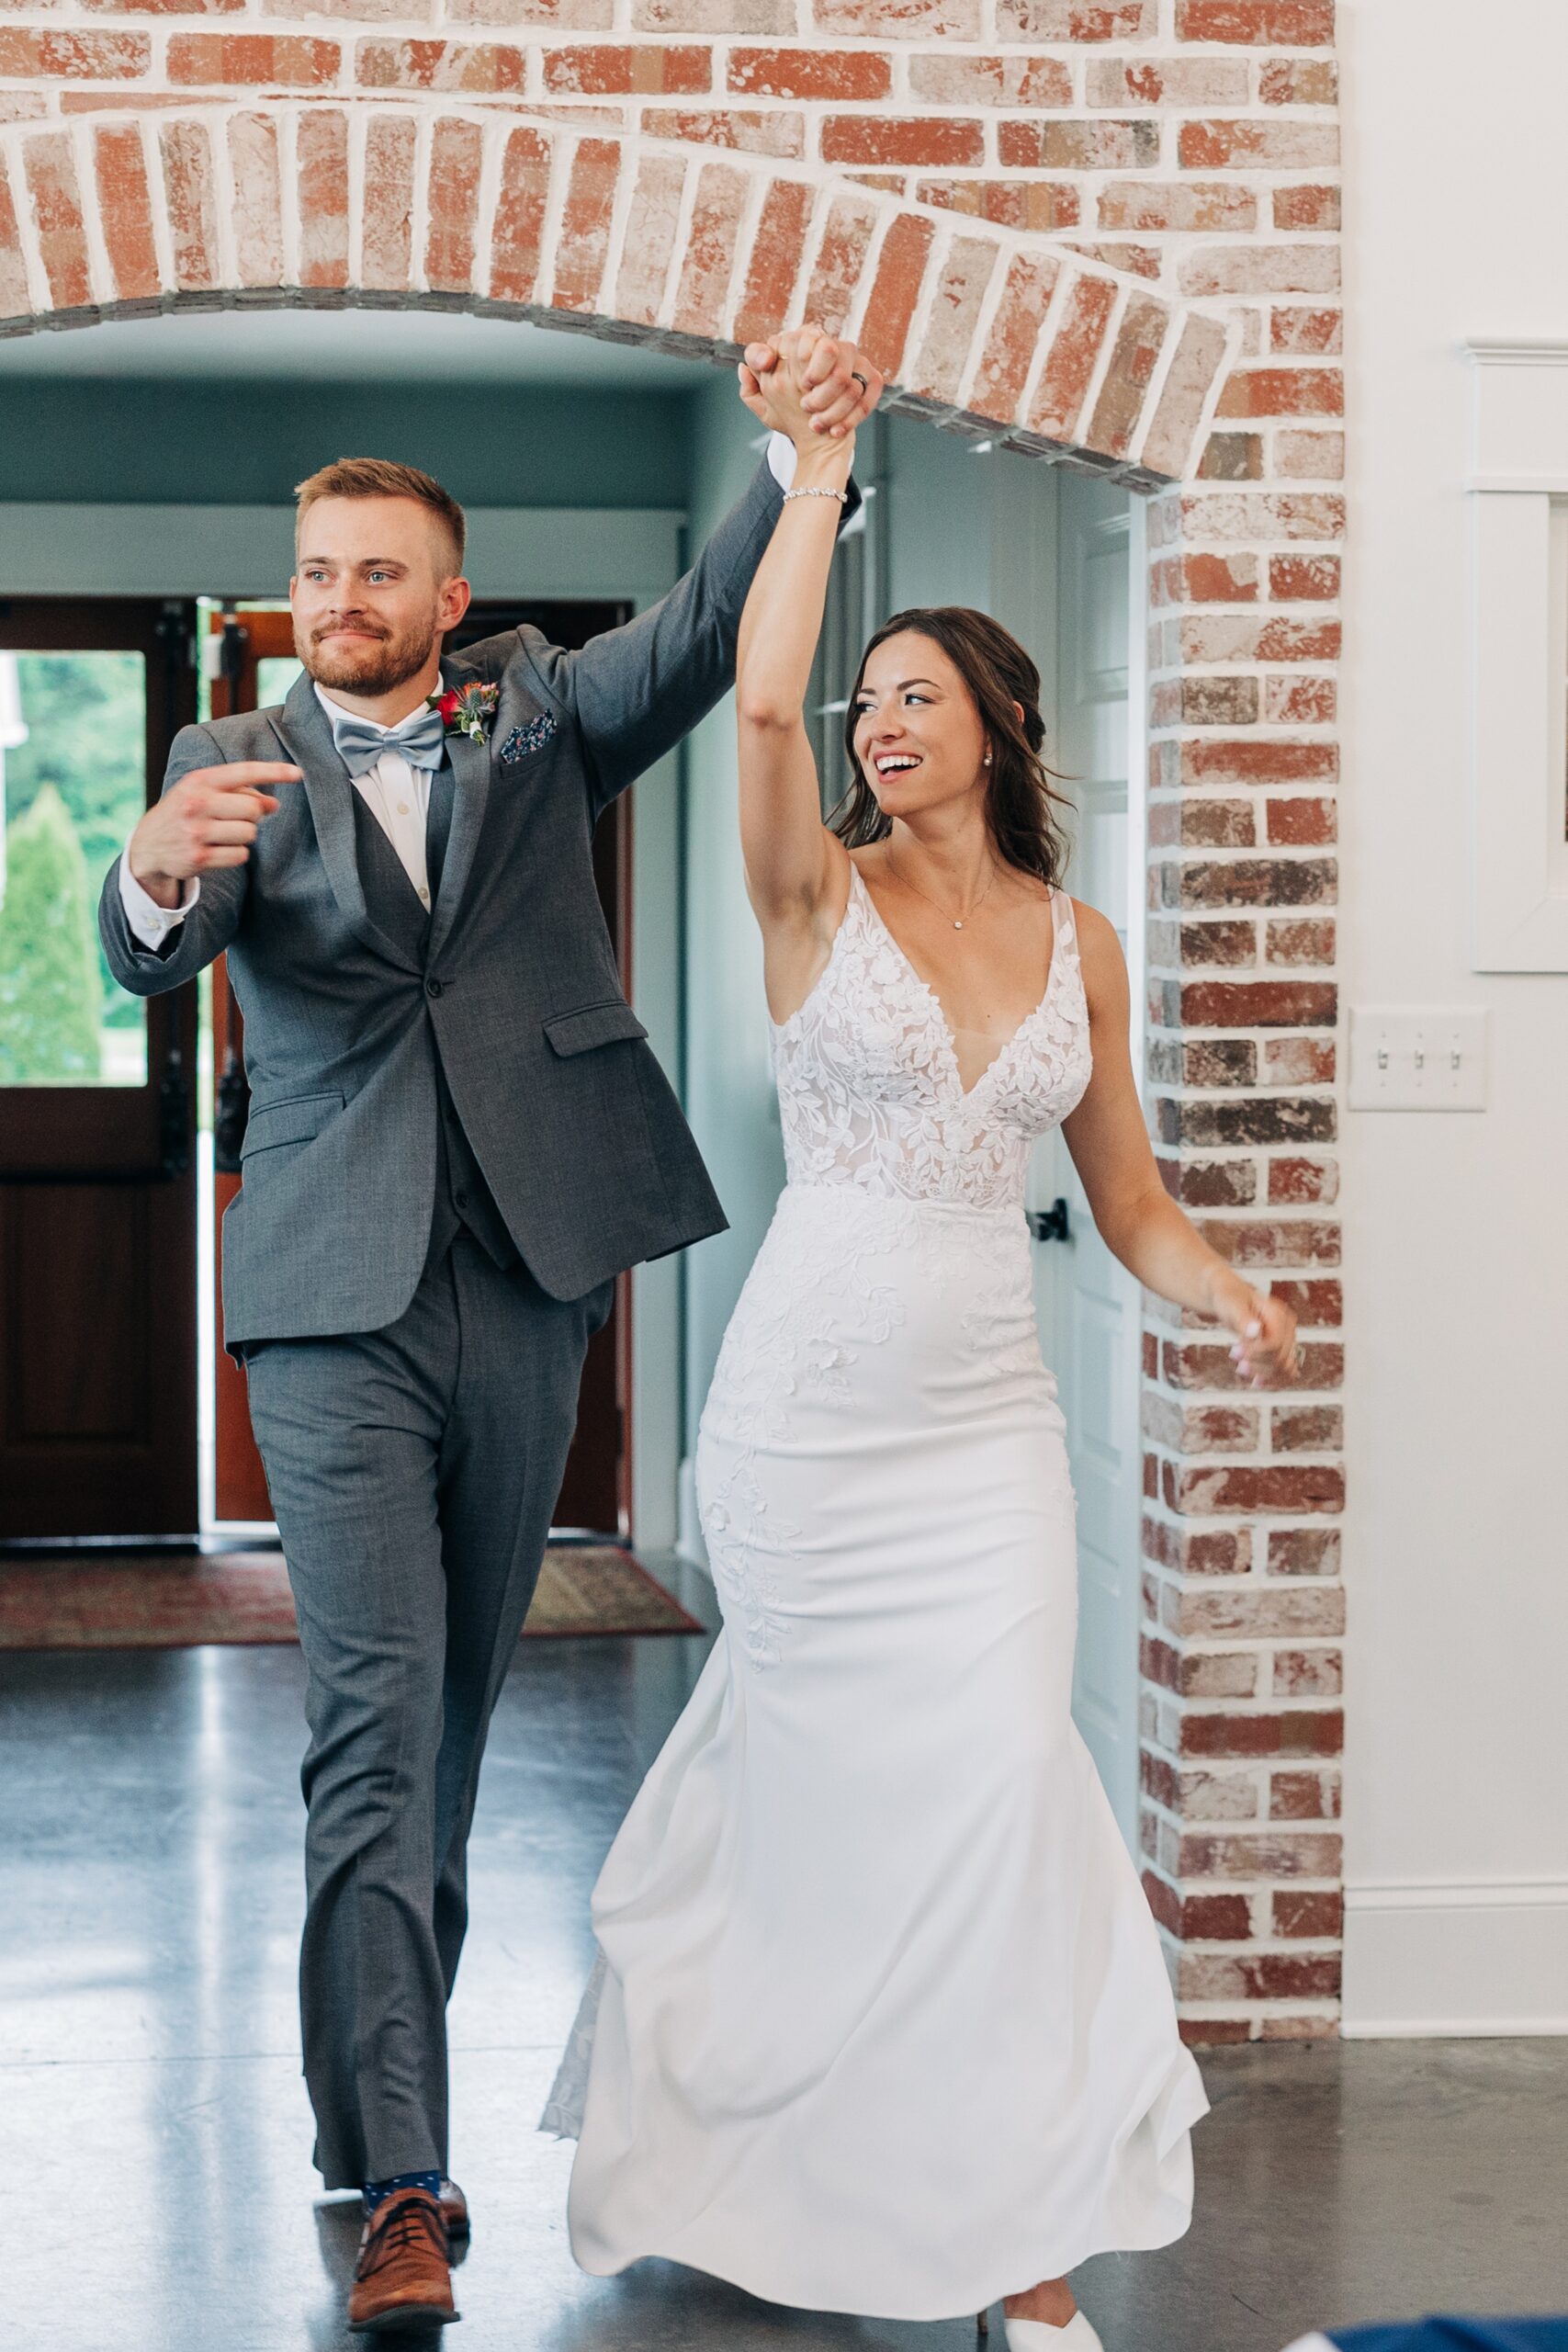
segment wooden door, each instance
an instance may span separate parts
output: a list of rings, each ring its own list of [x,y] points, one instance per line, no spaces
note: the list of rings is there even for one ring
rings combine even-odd
[[[160,600],[0,599],[0,1538],[190,1536],[197,1530],[196,1249],[193,1082],[197,1037],[194,986],[146,1001],[124,994],[109,978],[96,936],[96,905],[104,875],[162,782],[174,733],[196,716],[195,605]]]
[[[221,1297],[223,1215],[240,1189],[239,1157],[249,1098],[244,1075],[243,1019],[228,984],[227,957],[220,957],[212,967],[210,1007],[212,1101],[203,1107],[213,1135],[212,1280],[215,1303],[215,1341],[210,1374],[214,1385],[214,1517],[220,1522],[271,1521],[272,1510],[261,1461],[251,1430],[243,1373],[224,1350]],[[209,613],[209,628],[218,642],[209,652],[211,716],[220,718],[279,703],[299,673],[288,608]]]
[[[1042,1242],[1036,1252],[1042,1326],[1059,1382],[1078,1510],[1079,1615],[1073,1711],[1129,1843],[1135,1850],[1138,1766],[1137,1709],[1141,1471],[1139,1420],[1140,1289],[1100,1240],[1066,1147],[1057,1136],[1032,1171],[1032,1202],[1066,1201],[1067,1238]],[[1127,492],[1090,476],[1064,473],[1058,486],[1056,548],[1057,678],[1054,765],[1066,772],[1076,811],[1070,889],[1111,919],[1127,948],[1131,925],[1142,918],[1142,894],[1132,889],[1134,865],[1142,866],[1129,801],[1129,695],[1134,652],[1129,556],[1130,503]]]
[[[214,1377],[216,1404],[216,1516],[220,1521],[270,1518],[265,1478],[250,1428],[243,1378],[223,1351],[220,1285],[221,1215],[239,1188],[238,1157],[243,1120],[243,1024],[220,961],[213,972],[213,1064],[215,1085],[215,1280],[219,1283]],[[622,1276],[611,1318],[590,1344],[581,1393],[578,1423],[554,1520],[558,1530],[623,1536],[629,1529],[630,1282]],[[220,637],[219,671],[212,686],[213,715],[269,706],[282,699],[298,671],[288,613],[257,608],[212,615],[211,628]],[[474,604],[446,642],[450,653],[526,621],[556,643],[574,647],[627,617],[630,607],[607,603]],[[624,794],[602,821],[594,841],[594,876],[617,952],[624,988],[631,989],[631,800]]]

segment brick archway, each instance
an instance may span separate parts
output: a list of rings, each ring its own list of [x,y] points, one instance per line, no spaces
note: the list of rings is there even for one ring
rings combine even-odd
[[[1197,2041],[1314,2036],[1337,2030],[1340,1929],[1341,1467],[1334,862],[1342,450],[1333,0],[992,0],[989,49],[973,0],[446,0],[440,38],[388,37],[386,0],[253,0],[242,32],[187,29],[243,0],[85,0],[82,24],[60,27],[45,0],[18,0],[0,34],[0,335],[192,306],[425,306],[487,312],[714,356],[783,317],[812,314],[856,333],[889,375],[894,407],[1149,492],[1148,1091],[1163,1176],[1222,1251],[1293,1298],[1306,1338],[1305,1392],[1279,1401],[1236,1395],[1226,1350],[1192,1319],[1152,1310],[1144,1329],[1145,1504],[1142,1725],[1145,1887],[1167,1939],[1187,2031]],[[511,39],[462,39],[479,27],[524,25]]]
[[[1049,457],[1077,458],[1147,490],[1185,473],[1226,353],[1227,324],[1066,248],[908,204],[875,188],[737,153],[720,158],[682,142],[605,138],[512,112],[278,103],[103,115],[13,135],[9,189],[0,182],[0,331],[217,303],[411,303],[510,316],[687,351],[725,352],[784,317],[809,316],[856,333],[896,388],[893,405]]]

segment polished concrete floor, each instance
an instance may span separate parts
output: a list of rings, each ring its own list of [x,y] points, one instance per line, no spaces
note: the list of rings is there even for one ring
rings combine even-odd
[[[342,2302],[357,2225],[351,2201],[317,2199],[297,2049],[293,1979],[300,1892],[300,1664],[291,1649],[0,1657],[0,2143],[14,2173],[0,2204],[0,2343],[22,2352],[343,2352]],[[1246,2050],[1205,2059],[1214,2111],[1198,2134],[1199,2204],[1192,2233],[1162,2255],[1091,2262],[1077,2282],[1111,2352],[1276,2352],[1308,2327],[1448,2308],[1519,2312],[1568,2305],[1562,2215],[1568,2208],[1568,2042],[1453,2042]],[[525,1645],[497,1713],[473,1849],[474,1925],[453,2015],[455,2165],[475,2206],[475,2246],[457,2280],[464,2322],[451,2352],[971,2352],[971,2324],[898,2325],[781,2311],[664,2264],[602,2283],[574,2270],[562,2222],[570,2150],[532,2129],[589,1960],[585,1900],[604,1846],[702,1660],[695,1638]]]

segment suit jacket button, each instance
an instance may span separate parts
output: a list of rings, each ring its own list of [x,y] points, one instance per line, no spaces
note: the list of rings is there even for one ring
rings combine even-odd
[[[443,993],[443,985],[439,979],[434,976],[429,976],[424,982],[426,995],[433,999],[437,998]]]

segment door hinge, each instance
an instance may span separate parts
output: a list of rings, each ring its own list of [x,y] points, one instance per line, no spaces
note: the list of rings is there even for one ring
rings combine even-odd
[[[219,664],[220,675],[228,689],[230,716],[240,708],[240,696],[250,632],[232,614],[226,612],[223,617]]]
[[[161,1173],[166,1181],[186,1175],[190,1166],[190,1093],[178,1045],[169,1047],[158,1096],[158,1119]]]
[[[182,666],[194,672],[197,662],[197,639],[193,609],[185,602],[172,599],[164,602],[158,624],[158,634],[164,650],[166,666],[172,671]]]

